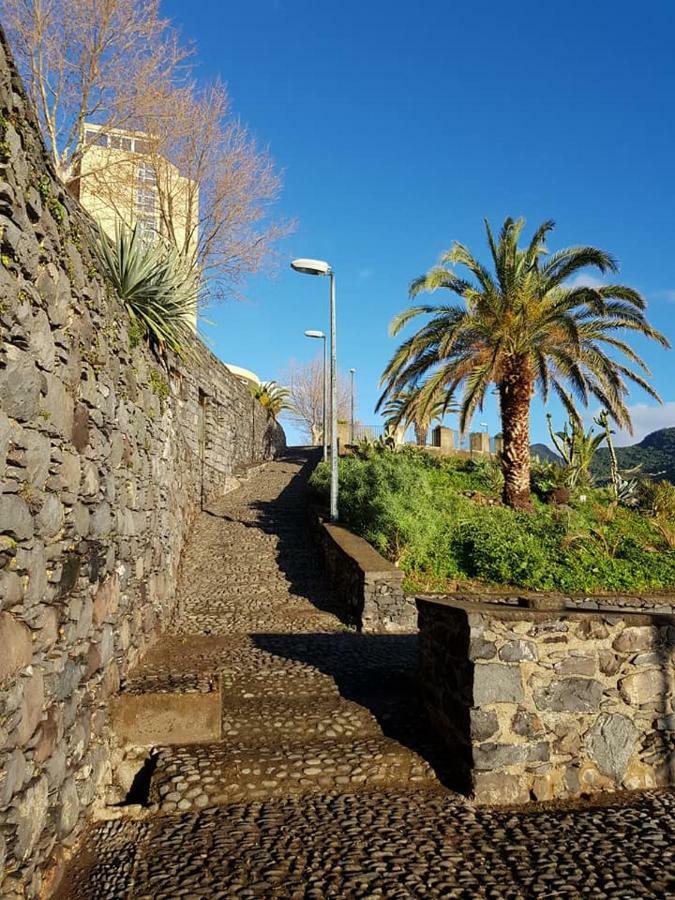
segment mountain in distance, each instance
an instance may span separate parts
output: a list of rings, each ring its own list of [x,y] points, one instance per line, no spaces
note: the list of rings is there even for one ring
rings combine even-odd
[[[619,467],[623,471],[640,466],[637,477],[651,477],[657,480],[665,479],[675,483],[675,427],[668,427],[650,433],[641,441],[635,445],[615,448]],[[610,476],[610,461],[608,448],[604,447],[596,452],[591,468],[592,473],[598,482],[607,481]]]
[[[649,477],[659,480],[665,479],[675,483],[675,427],[669,427],[652,432],[636,445],[615,448],[620,470],[625,472],[639,466],[639,471],[635,473],[637,477]],[[596,452],[591,468],[595,481],[600,484],[610,479],[610,464],[609,451],[605,446]],[[530,446],[531,458],[537,458],[543,462],[551,462],[562,463],[560,456],[544,443],[535,443]]]
[[[555,462],[561,464],[563,459],[545,444],[543,443],[535,443],[530,445],[530,454],[532,458],[537,458],[542,462]]]

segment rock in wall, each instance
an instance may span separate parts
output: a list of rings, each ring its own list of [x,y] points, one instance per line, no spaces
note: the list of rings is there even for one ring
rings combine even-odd
[[[174,361],[170,372],[130,334],[127,314],[100,274],[91,248],[93,224],[52,173],[34,115],[0,33],[0,867],[1,897],[34,897],[45,891],[63,853],[74,843],[109,776],[108,702],[143,649],[153,641],[172,612],[175,577],[187,531],[198,508],[216,501],[231,486],[239,467],[274,456],[285,444],[283,432],[242,384],[201,344],[189,362]]]

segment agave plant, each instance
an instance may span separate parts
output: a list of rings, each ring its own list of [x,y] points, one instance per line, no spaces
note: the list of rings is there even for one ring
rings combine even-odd
[[[274,419],[285,409],[291,409],[291,404],[287,401],[290,394],[290,390],[279,385],[274,380],[257,384],[251,386],[251,392],[254,399],[258,400]]]
[[[178,250],[158,236],[149,243],[137,226],[130,229],[118,222],[113,239],[109,238],[100,226],[97,247],[98,256],[107,276],[134,323],[139,327],[153,349],[162,354],[169,349],[182,356],[195,330],[197,303],[200,284],[198,274]]]
[[[590,469],[596,452],[606,439],[606,433],[595,434],[593,427],[586,432],[581,424],[573,418],[569,419],[562,431],[554,432],[552,425],[552,417],[550,412],[547,416],[549,433],[555,448],[563,459],[566,475],[567,486],[573,489],[579,486],[590,486],[593,481]]]

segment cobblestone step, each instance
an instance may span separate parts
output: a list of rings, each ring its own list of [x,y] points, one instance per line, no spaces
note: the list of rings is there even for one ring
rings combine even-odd
[[[256,800],[312,794],[350,793],[391,788],[439,789],[433,770],[426,761],[397,742],[389,739],[373,737],[344,741],[305,742],[301,747],[258,747],[252,750],[230,746],[222,743],[162,748],[159,752],[150,787],[149,802],[165,813],[182,812],[247,800]]]
[[[346,740],[352,738],[381,737],[382,729],[375,715],[365,707],[333,696],[314,698],[311,706],[290,700],[262,705],[258,696],[235,706],[223,707],[222,724],[222,742],[230,746],[250,749],[259,746],[289,746],[326,740]]]

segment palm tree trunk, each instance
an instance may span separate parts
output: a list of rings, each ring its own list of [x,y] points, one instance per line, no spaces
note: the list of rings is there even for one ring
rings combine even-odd
[[[533,378],[529,362],[526,358],[519,357],[513,360],[499,385],[500,406],[503,438],[502,466],[504,478],[503,500],[506,505],[519,509],[531,509],[530,482],[530,443],[529,428],[530,406],[533,390]]]
[[[417,446],[426,446],[428,430],[428,424],[421,421],[414,421],[414,432]]]

